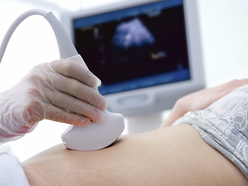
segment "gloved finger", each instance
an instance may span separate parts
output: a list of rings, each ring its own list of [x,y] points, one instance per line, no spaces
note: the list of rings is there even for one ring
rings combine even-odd
[[[69,110],[71,112],[79,115],[83,115],[91,119],[92,121],[97,122],[101,122],[103,119],[105,114],[100,110],[95,107],[80,100],[74,97],[68,95],[61,92],[55,91],[46,91],[44,95],[48,100],[51,103],[56,106],[65,110]]]
[[[102,110],[106,109],[107,105],[107,102],[104,97],[97,92],[94,88],[89,87],[86,85],[74,79],[70,78],[68,78],[59,74],[55,74],[57,75],[53,77],[53,79],[48,80],[49,84],[51,84],[52,87],[53,85],[55,89],[62,92],[73,96],[85,102],[90,104],[95,107],[96,107],[101,110]]]
[[[46,104],[45,107],[44,112],[45,110],[45,118],[43,119],[47,119],[58,122],[61,122],[74,125],[77,126],[84,126],[90,123],[91,121],[90,119],[84,116],[82,116],[72,113],[66,111],[62,109],[57,107],[50,104]]]
[[[101,85],[101,81],[91,72],[87,69],[85,68],[81,65],[71,60],[65,59],[61,59],[63,60],[59,60],[51,62],[50,64],[52,68],[53,69],[64,76],[69,77],[76,79],[81,82],[91,87],[97,87]]]

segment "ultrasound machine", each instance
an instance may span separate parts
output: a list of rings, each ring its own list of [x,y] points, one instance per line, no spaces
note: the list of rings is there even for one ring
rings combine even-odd
[[[175,102],[181,97],[190,93],[204,88],[205,84],[199,26],[197,0],[165,0],[161,1],[151,0],[139,0],[131,1],[128,0],[103,6],[96,7],[62,15],[61,22],[71,38],[77,50],[81,54],[89,69],[103,82],[98,91],[107,99],[109,104],[108,111],[121,113],[125,116],[137,116],[160,112],[167,109],[171,109]]]

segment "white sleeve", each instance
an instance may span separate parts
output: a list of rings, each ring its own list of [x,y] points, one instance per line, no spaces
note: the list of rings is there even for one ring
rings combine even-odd
[[[8,153],[0,153],[0,186],[29,186],[29,184],[25,174],[19,161],[15,156],[7,154]]]

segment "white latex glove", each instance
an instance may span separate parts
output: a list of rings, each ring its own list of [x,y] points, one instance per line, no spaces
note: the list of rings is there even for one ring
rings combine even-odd
[[[23,79],[10,89],[5,91],[0,94],[0,142],[15,140],[25,135],[25,133],[32,131],[40,120],[46,119],[81,126],[88,125],[91,121],[99,122],[103,119],[104,115],[102,111],[107,108],[107,101],[92,87],[98,87],[102,82],[88,70],[84,69],[81,65],[69,60],[59,60],[48,63],[46,63],[35,66]]]

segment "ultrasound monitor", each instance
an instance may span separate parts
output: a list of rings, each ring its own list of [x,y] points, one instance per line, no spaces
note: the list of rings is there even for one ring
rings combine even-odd
[[[166,0],[162,1],[146,0],[139,0],[135,2],[129,1],[96,8],[69,14],[63,15],[62,22],[65,28],[71,37],[79,54],[83,57],[89,69],[102,80],[102,84],[99,88],[99,92],[108,99],[109,105],[108,109],[113,112],[119,112],[126,116],[145,114],[156,112],[171,108],[177,99],[186,94],[201,89],[205,87],[202,61],[197,9],[196,0]]]

